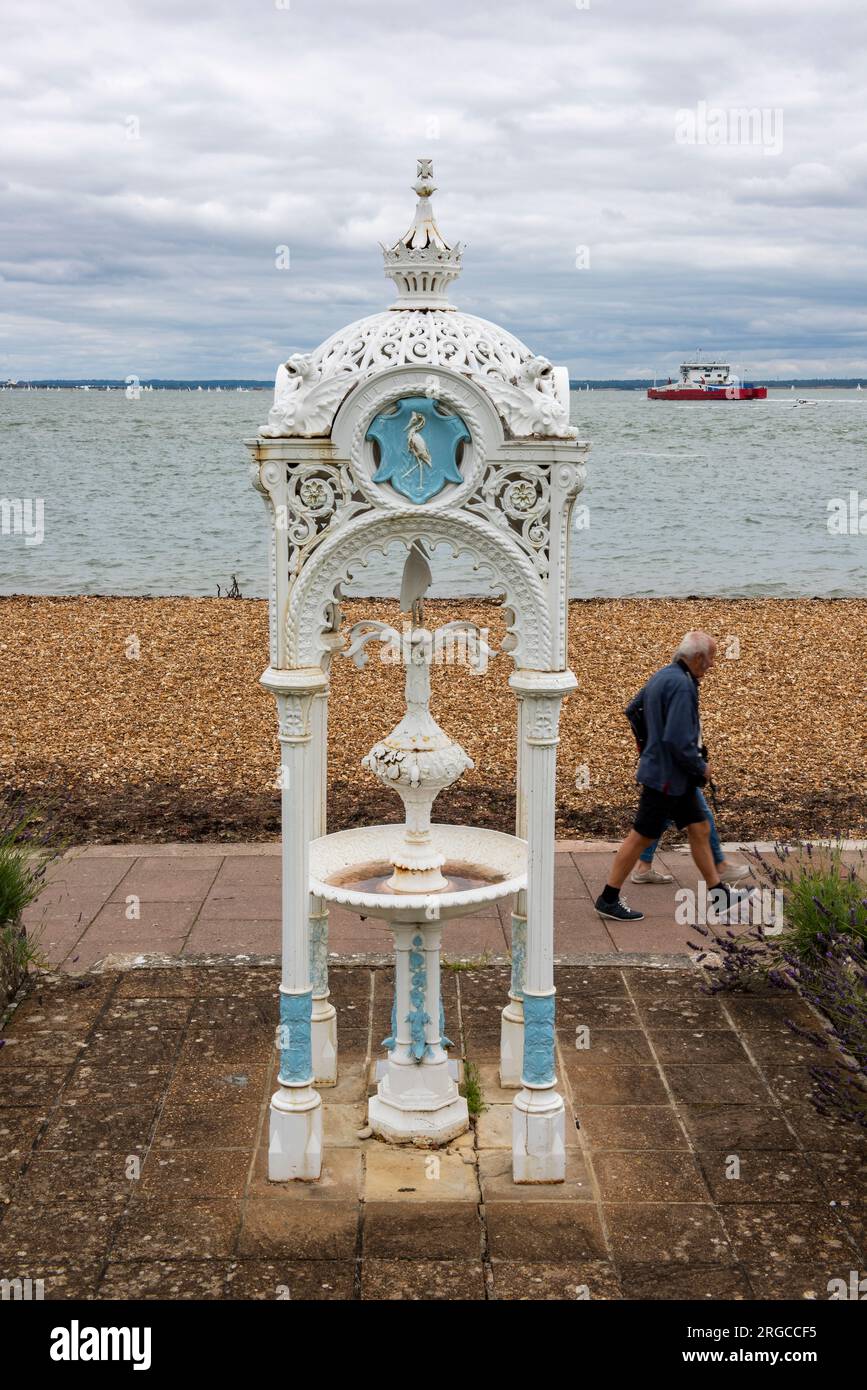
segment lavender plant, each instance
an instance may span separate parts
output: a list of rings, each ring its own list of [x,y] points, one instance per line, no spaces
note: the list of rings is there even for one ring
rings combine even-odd
[[[0,812],[0,1009],[19,987],[31,965],[41,958],[34,941],[29,938],[21,919],[24,909],[38,897],[43,887],[47,867],[53,855],[44,853],[44,834],[39,817],[35,811],[23,810],[19,799],[13,797]]]
[[[825,1054],[825,1063],[809,1068],[813,1084],[812,1102],[819,1113],[847,1121],[867,1129],[867,947],[860,936],[852,932],[840,932],[829,920],[825,930],[816,934],[813,950],[802,958],[794,949],[786,950],[782,963],[768,973],[770,982],[783,988],[794,989],[828,1021],[827,1029],[809,1029],[787,1020],[788,1027]]]
[[[747,991],[770,985],[796,992],[818,1013],[815,1030],[786,1019],[787,1027],[824,1053],[824,1059],[809,1069],[813,1084],[812,1103],[819,1112],[867,1129],[867,887],[863,852],[853,866],[844,864],[841,840],[821,851],[808,844],[775,847],[779,864],[754,851],[748,853],[756,867],[757,877],[783,893],[784,933],[771,939],[758,924],[739,934],[730,928],[694,927],[707,944],[703,946],[688,942],[708,974],[707,993]]]
[[[737,935],[730,927],[723,930],[695,923],[692,928],[707,940],[705,947],[688,940],[688,947],[697,953],[695,961],[703,966],[708,976],[704,992],[711,994],[755,991],[766,986],[770,972],[779,959],[779,952],[775,951],[776,941],[772,942],[761,925],[755,925]]]
[[[825,932],[830,923],[867,944],[867,859],[862,849],[853,865],[844,863],[842,838],[838,837],[829,847],[815,847],[808,842],[774,845],[778,863],[767,858],[757,851],[746,851],[746,857],[754,863],[756,877],[784,893],[785,948],[804,958],[816,953],[816,938]]]

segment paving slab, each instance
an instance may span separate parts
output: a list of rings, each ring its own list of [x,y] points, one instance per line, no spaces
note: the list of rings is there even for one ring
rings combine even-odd
[[[280,844],[205,844],[99,845],[75,848],[49,867],[45,892],[25,913],[28,924],[42,932],[42,944],[51,964],[81,973],[106,956],[158,950],[173,956],[244,951],[263,957],[279,951],[280,887]],[[555,954],[565,962],[582,956],[654,951],[682,958],[686,957],[686,930],[674,921],[676,883],[660,888],[631,886],[649,915],[643,923],[625,928],[600,919],[592,906],[612,858],[607,842],[577,841],[560,843],[555,859]],[[508,957],[512,905],[509,901],[466,920],[446,923],[443,950],[457,959],[486,956]],[[391,956],[393,938],[385,926],[335,907],[330,910],[330,951],[338,957]]]
[[[542,1262],[524,1262],[494,1259],[492,1263],[492,1298],[503,1301],[538,1301],[543,1300],[566,1301],[617,1300],[622,1296],[618,1273],[609,1261],[587,1259],[562,1264]]]
[[[482,1254],[484,1231],[477,1203],[473,1201],[416,1201],[406,1204],[393,1201],[366,1200],[364,1211],[362,1252],[364,1259],[461,1260],[479,1261]]]
[[[332,961],[332,996],[338,1011],[340,1073],[337,1086],[323,1088],[324,1161],[319,1182],[271,1183],[267,1174],[267,1111],[275,1081],[278,965],[216,955],[209,959],[43,977],[10,1016],[0,1046],[0,1269],[5,1277],[46,1277],[46,1298],[374,1300],[723,1300],[827,1297],[829,1281],[864,1267],[867,1235],[867,1139],[855,1129],[816,1114],[804,1090],[806,1066],[784,1049],[787,997],[706,998],[695,969],[603,960],[557,966],[559,1087],[566,1103],[566,1180],[560,1184],[516,1185],[511,1176],[512,1091],[498,1085],[498,1038],[510,971],[500,965],[445,971],[444,991],[455,1060],[477,1064],[486,1107],[464,1135],[439,1152],[391,1145],[358,1136],[393,997],[390,968]],[[589,1030],[588,1046],[576,1047],[578,1027]]]
[[[404,1203],[462,1200],[474,1203],[479,1201],[479,1186],[474,1166],[464,1163],[460,1155],[416,1149],[411,1146],[393,1147],[377,1140],[371,1140],[364,1146],[365,1174],[364,1194],[367,1201],[400,1201]]]
[[[357,1245],[359,1213],[357,1200],[329,1201],[316,1203],[315,1219],[311,1219],[311,1209],[305,1204],[283,1199],[283,1195],[269,1196],[254,1195],[249,1198],[243,1207],[243,1222],[237,1246],[238,1254],[270,1258],[285,1257],[291,1259],[346,1260],[354,1257]]]
[[[225,1296],[226,1278],[233,1265],[228,1261],[194,1259],[190,1260],[118,1261],[107,1264],[98,1286],[96,1297],[100,1300],[131,1302],[154,1300],[222,1300]]]
[[[427,1260],[423,1261],[370,1259],[363,1262],[361,1280],[361,1298],[366,1301],[482,1301],[487,1295],[482,1263],[448,1260],[439,1261]]]
[[[225,1278],[225,1298],[236,1300],[287,1301],[297,1302],[316,1301],[347,1301],[353,1297],[355,1277],[355,1261],[263,1259],[253,1258],[229,1264]]]

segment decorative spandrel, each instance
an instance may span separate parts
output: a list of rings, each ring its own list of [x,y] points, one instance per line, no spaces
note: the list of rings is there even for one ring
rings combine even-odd
[[[366,438],[376,442],[380,450],[379,465],[373,477],[373,483],[390,483],[393,488],[414,503],[422,504],[433,498],[449,483],[460,484],[463,480],[457,461],[459,446],[472,438],[467,426],[459,416],[448,411],[435,400],[424,396],[405,397],[375,417],[367,431]]]

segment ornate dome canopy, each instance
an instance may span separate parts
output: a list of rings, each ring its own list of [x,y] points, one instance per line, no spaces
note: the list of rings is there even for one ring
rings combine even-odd
[[[454,310],[407,310],[398,313],[388,310],[360,319],[335,333],[311,354],[311,361],[319,365],[321,375],[333,376],[346,371],[368,372],[396,365],[419,365],[444,366],[473,375],[485,375],[492,371],[511,379],[535,354],[513,335],[489,321]]]
[[[568,372],[539,357],[511,333],[489,321],[454,309],[444,297],[444,289],[460,275],[463,244],[448,245],[436,223],[430,199],[434,190],[431,160],[421,159],[415,189],[419,199],[412,227],[390,248],[382,247],[386,274],[397,286],[398,298],[390,309],[363,318],[338,331],[310,354],[295,354],[278,368],[273,408],[259,434],[270,437],[327,435],[340,402],[358,382],[388,368],[407,365],[449,369],[476,380],[491,397],[511,436],[573,438],[578,434],[569,424]]]

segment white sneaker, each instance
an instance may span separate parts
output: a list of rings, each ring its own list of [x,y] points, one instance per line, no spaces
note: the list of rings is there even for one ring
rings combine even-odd
[[[741,879],[751,874],[752,870],[747,863],[727,861],[723,866],[717,865],[717,869],[720,881],[726,884],[733,884],[737,882]]]
[[[631,876],[631,881],[637,884],[665,884],[673,882],[673,875],[657,871],[652,864],[648,865],[639,860]]]

